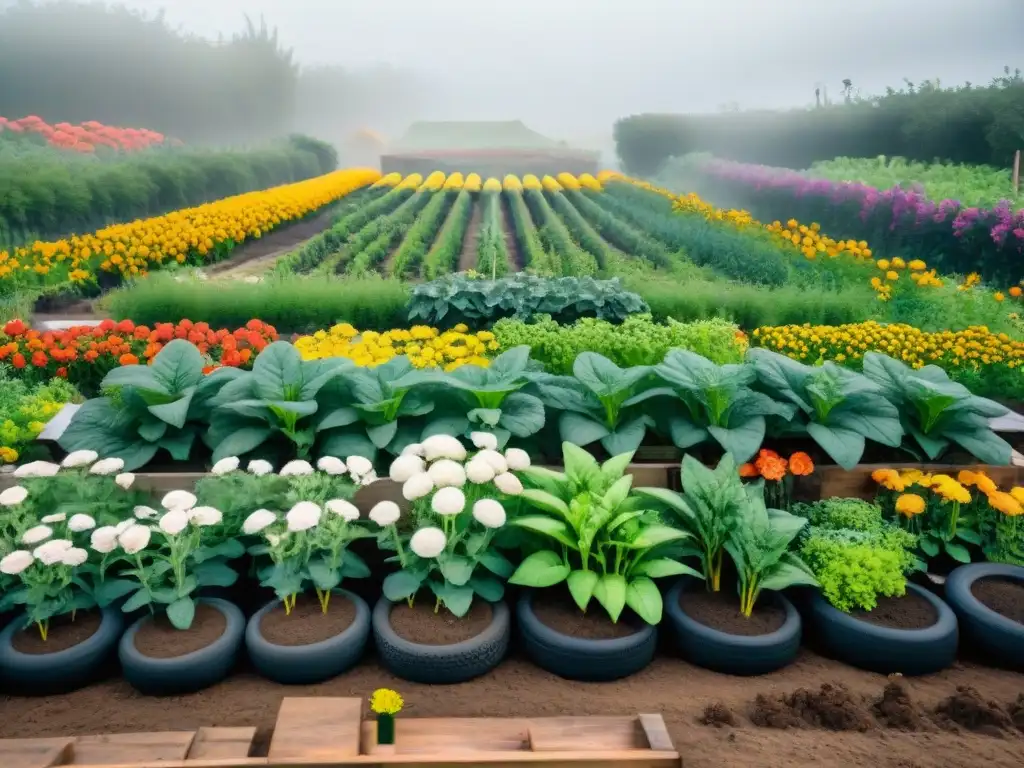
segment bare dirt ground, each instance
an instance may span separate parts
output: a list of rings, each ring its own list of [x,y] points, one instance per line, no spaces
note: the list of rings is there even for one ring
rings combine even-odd
[[[505,237],[506,245],[506,249],[509,255],[510,267],[510,271],[514,273],[522,271],[525,266],[524,260],[520,252],[517,239],[515,238],[511,214],[508,207],[507,200],[502,199],[501,209],[502,221],[502,227]]]
[[[273,232],[259,239],[246,241],[230,258],[209,267],[204,270],[212,279],[233,279],[262,274],[271,268],[278,258],[294,250],[329,226],[333,215],[329,212],[324,212],[314,217]]]
[[[478,261],[478,255],[480,232],[482,221],[483,207],[480,200],[475,200],[474,207],[462,244],[462,249],[458,263],[458,271],[462,272],[476,268]]]

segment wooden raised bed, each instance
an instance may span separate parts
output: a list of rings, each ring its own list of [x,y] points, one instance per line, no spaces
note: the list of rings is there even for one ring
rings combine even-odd
[[[358,698],[283,698],[267,753],[265,757],[251,757],[255,727],[201,728],[197,731],[0,740],[0,765],[4,768],[56,768],[63,765],[83,768],[246,768],[250,766],[416,766],[422,768],[461,766],[560,768],[583,766],[590,768],[668,768],[682,765],[660,715],[530,718],[396,718],[396,746],[384,749],[376,744],[376,722],[362,719],[363,701]]]

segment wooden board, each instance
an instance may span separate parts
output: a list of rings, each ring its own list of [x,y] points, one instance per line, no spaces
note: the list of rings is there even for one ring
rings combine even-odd
[[[247,758],[251,749],[256,727],[230,727],[214,728],[202,727],[196,732],[196,736],[187,755],[188,760],[201,760]]]
[[[332,759],[339,761],[360,755],[360,727],[362,711],[362,700],[357,698],[310,697],[306,698],[285,698],[282,702],[268,753],[271,763],[285,761],[293,762]]]
[[[85,736],[76,738],[73,747],[73,760],[67,764],[92,766],[111,765],[121,765],[141,758],[153,761],[167,761],[184,760],[188,754],[197,735],[195,732],[153,732],[139,733]]]
[[[4,768],[50,768],[54,766],[66,765],[73,753],[74,738],[42,738],[38,739],[27,738],[23,739],[10,739],[0,741],[0,765]]]

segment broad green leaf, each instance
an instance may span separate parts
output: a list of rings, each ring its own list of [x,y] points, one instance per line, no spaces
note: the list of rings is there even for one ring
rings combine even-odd
[[[507,579],[515,570],[515,566],[503,555],[492,548],[481,553],[478,558],[479,563],[492,573],[503,579]]]
[[[601,576],[594,588],[594,596],[607,612],[613,623],[617,622],[626,604],[627,585],[624,576],[617,574],[606,574]]]
[[[106,579],[98,584],[94,590],[94,596],[99,607],[105,607],[138,588],[138,582],[130,579]],[[145,594],[144,589],[141,593]]]
[[[566,579],[570,571],[569,566],[565,564],[560,556],[551,550],[541,550],[526,557],[509,579],[509,583],[528,587],[541,588],[553,586],[560,583]]]
[[[812,574],[790,563],[780,562],[772,572],[763,577],[759,584],[760,590],[781,591],[794,586],[818,586],[818,582]]]
[[[856,466],[864,452],[865,440],[863,435],[848,429],[827,426],[814,422],[807,424],[807,432],[818,444],[838,465],[847,470],[851,470]]]
[[[687,533],[677,529],[662,525],[650,525],[644,527],[636,538],[631,541],[628,545],[631,549],[646,549],[661,545],[673,541],[677,541],[688,537]]]
[[[919,540],[919,546],[926,556],[930,557],[934,557],[938,555],[939,549],[938,543],[933,539],[929,537],[921,537]]]
[[[691,575],[700,579],[704,578],[702,574],[687,566],[675,560],[668,558],[657,558],[641,562],[632,572],[634,576],[646,576],[652,579],[683,575]]]
[[[322,412],[316,427],[317,431],[321,431],[341,427],[345,427],[355,423],[359,420],[359,414],[355,409],[349,406],[342,406],[326,412]]]
[[[258,397],[264,400],[286,400],[299,397],[302,385],[302,362],[300,354],[296,348],[288,342],[278,341],[267,346],[256,357],[253,367],[252,374]]]
[[[336,588],[341,581],[341,576],[339,572],[322,559],[311,559],[307,564],[307,569],[310,577],[316,587],[321,590],[330,590]]]
[[[727,453],[732,454],[736,461],[742,463],[747,461],[757,453],[764,441],[766,426],[764,416],[753,416],[745,423],[733,428],[713,426],[708,427],[708,431]]]
[[[449,584],[456,586],[462,586],[468,583],[473,574],[474,567],[475,563],[464,557],[455,555],[453,556],[445,556],[439,558],[441,574]]]
[[[393,602],[398,602],[415,595],[424,582],[422,576],[403,570],[390,573],[384,580],[382,586],[382,592],[387,599]]]
[[[474,594],[474,589],[467,585],[458,586],[447,583],[431,581],[429,585],[435,595],[439,598],[446,609],[457,617],[465,616],[471,606]]]
[[[216,560],[210,560],[194,566],[193,573],[200,587],[230,587],[237,581],[238,575],[236,571],[223,562]]]
[[[175,339],[166,344],[156,356],[149,367],[154,378],[168,394],[180,393],[199,384],[203,376],[202,372],[204,361],[197,347],[184,339]]]
[[[171,426],[180,429],[186,422],[195,388],[191,387],[183,392],[180,398],[172,402],[160,405],[152,405],[148,409],[151,414]]]
[[[660,590],[651,579],[643,576],[639,576],[631,580],[626,588],[625,597],[626,604],[646,623],[650,625],[657,625],[661,622],[663,609],[663,601]]]
[[[648,422],[648,418],[642,415],[621,423],[600,440],[602,446],[612,455],[618,455],[624,453],[633,453],[638,449],[645,436]]]
[[[195,609],[195,603],[191,597],[183,597],[168,605],[166,610],[169,621],[178,630],[186,630],[190,628],[194,619]]]
[[[223,458],[235,456],[242,456],[254,450],[273,436],[274,430],[268,426],[242,426],[229,434],[227,438],[214,447],[213,462],[218,461]]]
[[[514,436],[524,438],[533,435],[542,429],[545,424],[545,410],[542,401],[535,396],[525,393],[518,392],[508,395],[502,403],[500,424]]]
[[[580,446],[589,445],[602,439],[610,434],[609,429],[602,423],[585,415],[566,410],[559,417],[559,430],[561,441]]]
[[[376,459],[377,451],[376,447],[366,434],[364,429],[360,428],[358,432],[352,432],[347,429],[333,430],[327,433],[320,444],[319,451],[320,455],[347,457],[354,455],[364,456],[372,461]]]
[[[585,570],[575,570],[568,574],[566,581],[570,593],[580,610],[585,612],[594,595],[594,591],[599,579],[599,575],[593,571]]]
[[[367,426],[366,431],[369,438],[378,449],[383,449],[390,443],[397,433],[398,429],[398,421],[392,421],[376,426]]]
[[[496,602],[502,599],[504,595],[504,585],[500,580],[484,575],[476,575],[470,580],[469,585],[479,597],[490,602]]]
[[[947,540],[944,544],[944,549],[948,555],[958,562],[966,564],[971,562],[970,553],[966,547],[958,543]]]
[[[564,519],[568,519],[570,515],[569,507],[559,498],[545,491],[534,489],[525,489],[519,497],[519,498],[532,506],[542,510],[559,516]]]

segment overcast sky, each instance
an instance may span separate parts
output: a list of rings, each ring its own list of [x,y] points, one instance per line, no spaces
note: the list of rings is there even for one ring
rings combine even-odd
[[[812,102],[815,84],[823,81],[836,96],[845,77],[868,94],[909,79],[939,78],[945,82],[986,82],[1006,64],[1024,67],[1024,0],[613,0],[198,0],[123,0],[126,5],[150,11],[164,8],[171,23],[204,35],[231,34],[243,26],[243,14],[267,19],[302,63],[361,67],[384,63],[416,72],[431,83],[429,105],[422,116],[437,119],[523,119],[541,131],[606,134],[616,117],[644,111],[702,112],[733,101],[744,107],[799,105]]]

